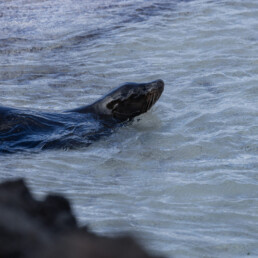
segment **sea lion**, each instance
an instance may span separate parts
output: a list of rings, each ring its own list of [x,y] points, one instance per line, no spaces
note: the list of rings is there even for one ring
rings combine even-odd
[[[24,110],[4,107],[0,107],[0,152],[12,152],[34,148],[33,149],[37,150],[55,148],[71,149],[80,146],[87,146],[95,140],[99,139],[101,136],[110,134],[117,126],[122,125],[143,113],[147,112],[156,102],[161,95],[164,89],[164,83],[161,79],[147,83],[126,83],[89,105],[59,113],[49,113],[37,111]]]

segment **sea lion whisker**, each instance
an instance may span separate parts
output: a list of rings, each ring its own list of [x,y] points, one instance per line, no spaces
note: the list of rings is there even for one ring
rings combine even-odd
[[[155,102],[155,97],[156,93],[154,92],[153,91],[150,105],[150,109],[152,107]]]
[[[147,112],[148,108],[149,99],[149,95],[147,95],[146,100],[144,103],[143,107],[142,108],[142,113]]]
[[[153,99],[153,94],[151,94],[151,96],[148,107],[148,110],[151,108]]]
[[[146,111],[145,111],[146,113],[149,109],[151,105],[152,94],[150,93],[148,97]]]

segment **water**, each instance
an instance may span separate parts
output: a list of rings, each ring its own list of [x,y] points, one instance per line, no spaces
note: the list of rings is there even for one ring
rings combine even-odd
[[[161,98],[152,110],[128,127],[121,128],[109,137],[103,138],[91,146],[72,151],[44,151],[37,154],[21,153],[0,156],[1,168],[1,179],[24,177],[38,196],[54,191],[64,194],[71,199],[81,223],[88,223],[93,230],[105,234],[131,231],[151,250],[172,257],[256,257],[258,253],[258,89],[258,4],[256,0],[186,1],[75,1],[14,1],[0,1],[0,105],[50,111],[56,111],[74,108],[90,103],[113,88],[126,81],[145,82],[160,78],[165,81],[165,90]]]

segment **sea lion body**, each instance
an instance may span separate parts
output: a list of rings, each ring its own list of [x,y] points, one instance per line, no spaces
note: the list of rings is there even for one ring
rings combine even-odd
[[[151,107],[158,99],[162,93],[164,88],[164,84],[162,80],[158,80],[153,82],[140,84],[134,83],[127,83],[117,88],[93,103],[89,105],[59,113],[53,113],[16,109],[14,108],[0,107],[0,152],[14,152],[33,148],[36,150],[56,148],[70,149],[80,146],[87,146],[94,141],[105,135],[109,135],[116,127],[120,126],[126,122],[131,120],[136,116],[148,111]]]

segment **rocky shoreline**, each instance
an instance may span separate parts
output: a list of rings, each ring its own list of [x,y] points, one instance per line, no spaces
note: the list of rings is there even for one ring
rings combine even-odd
[[[106,237],[97,235],[89,231],[87,226],[81,227],[74,216],[68,200],[60,195],[47,195],[44,200],[36,200],[32,195],[29,189],[23,179],[11,181],[7,181],[0,184],[0,258],[86,258],[153,258],[158,257],[147,253],[131,236],[111,237]]]

